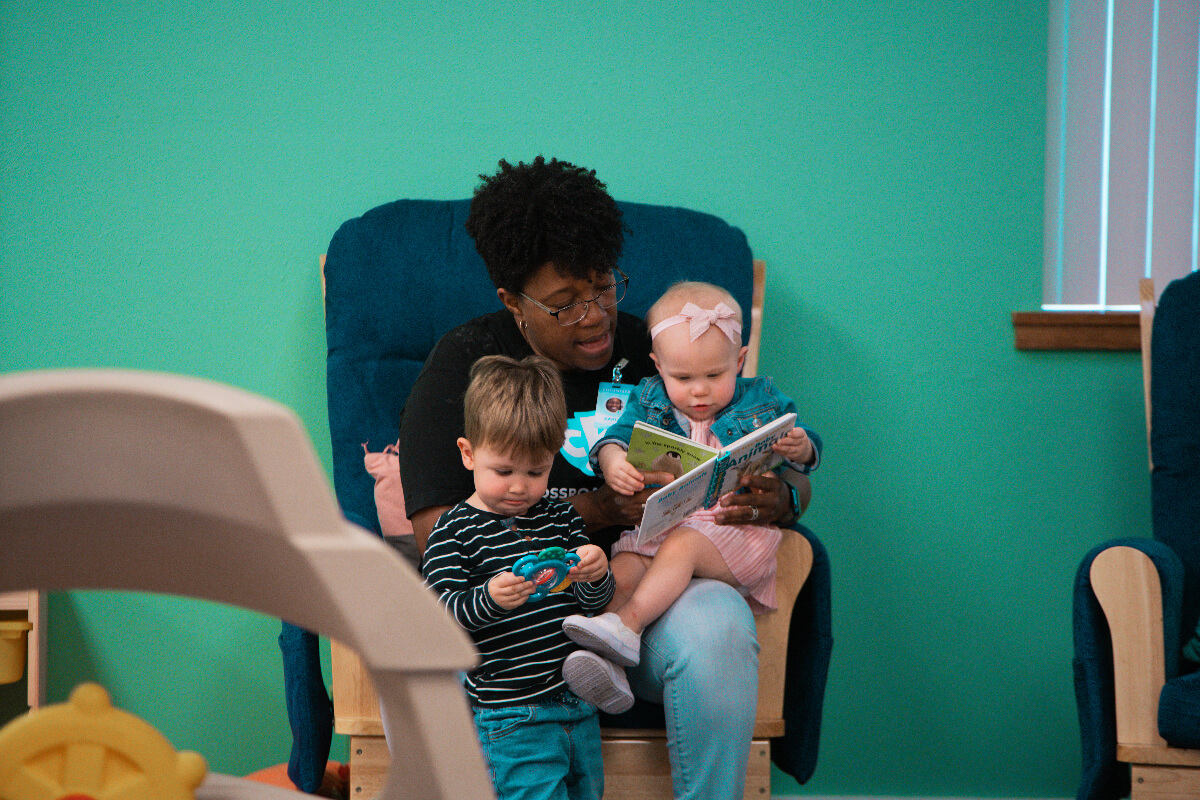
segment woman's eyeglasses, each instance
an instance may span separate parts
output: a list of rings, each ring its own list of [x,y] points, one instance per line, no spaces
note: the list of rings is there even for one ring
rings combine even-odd
[[[595,302],[601,309],[609,309],[618,304],[624,297],[629,279],[619,268],[613,268],[621,276],[619,280],[605,287],[594,297],[589,300],[577,302],[556,310],[552,309],[523,293],[520,293],[522,297],[550,315],[554,316],[560,326],[568,326],[579,323],[586,317],[589,304]]]

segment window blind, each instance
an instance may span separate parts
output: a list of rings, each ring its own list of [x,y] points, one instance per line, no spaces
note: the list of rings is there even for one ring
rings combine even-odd
[[[1200,0],[1050,0],[1050,31],[1048,64],[1043,309],[1048,310],[1137,309],[1139,278],[1153,277],[1158,291],[1171,280],[1196,269],[1200,229],[1200,121],[1197,116],[1198,48],[1200,41]]]

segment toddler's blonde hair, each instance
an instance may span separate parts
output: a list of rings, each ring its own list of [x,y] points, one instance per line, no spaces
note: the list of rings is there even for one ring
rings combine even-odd
[[[469,385],[464,397],[464,436],[475,447],[484,446],[521,457],[538,457],[557,452],[563,444],[567,425],[567,410],[559,370],[549,359],[535,355],[519,360],[506,356],[495,355],[482,357],[471,367]]]

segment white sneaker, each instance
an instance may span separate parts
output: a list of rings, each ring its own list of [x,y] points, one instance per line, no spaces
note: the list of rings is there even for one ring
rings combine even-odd
[[[585,650],[573,651],[566,659],[562,669],[563,677],[571,691],[583,700],[610,714],[618,714],[629,710],[634,705],[634,697],[623,669],[595,653]]]
[[[640,660],[640,635],[627,628],[616,613],[608,612],[595,617],[572,615],[564,619],[563,630],[569,638],[587,649],[599,654],[622,666],[636,666]]]

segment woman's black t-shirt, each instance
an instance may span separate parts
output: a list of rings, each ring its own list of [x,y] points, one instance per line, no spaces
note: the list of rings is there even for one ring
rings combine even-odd
[[[399,459],[407,514],[432,506],[451,506],[468,498],[474,492],[473,474],[464,467],[455,441],[464,433],[463,397],[469,381],[469,371],[474,362],[484,355],[505,355],[519,359],[534,354],[509,311],[501,310],[472,319],[450,331],[434,346],[411,390],[400,420]],[[649,353],[649,337],[642,321],[631,315],[619,312],[612,359],[605,368],[593,371],[566,371],[562,373],[568,416],[595,411],[599,386],[612,380],[613,367],[623,359],[629,360],[622,370],[622,383],[634,385],[655,372]],[[547,497],[562,500],[600,486],[603,480],[580,469],[586,462],[586,441],[569,430],[567,442],[556,457],[549,478]]]

